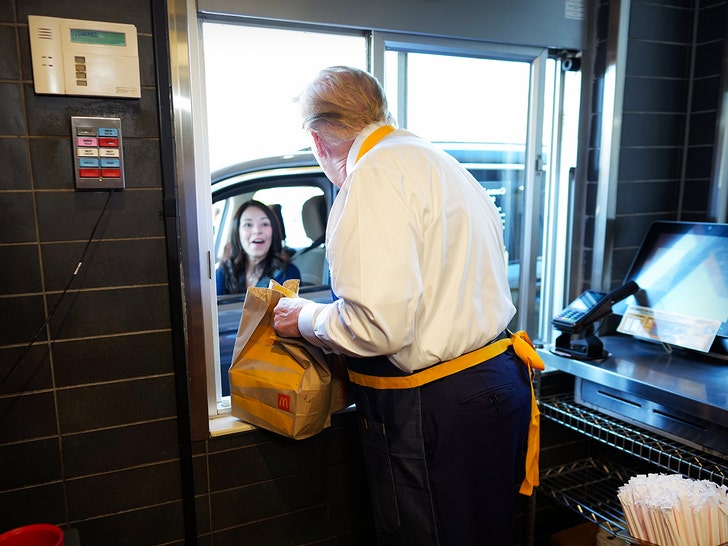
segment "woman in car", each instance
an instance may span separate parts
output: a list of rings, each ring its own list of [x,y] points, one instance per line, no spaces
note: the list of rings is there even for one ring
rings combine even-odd
[[[216,275],[217,295],[244,293],[248,287],[267,287],[271,279],[281,283],[289,279],[300,279],[300,271],[296,266],[290,263],[282,248],[282,229],[278,219],[269,207],[258,201],[250,200],[242,204],[235,214],[230,241],[226,246],[223,258],[217,269]]]

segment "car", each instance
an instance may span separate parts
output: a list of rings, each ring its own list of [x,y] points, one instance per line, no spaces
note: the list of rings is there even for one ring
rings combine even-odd
[[[248,161],[216,171],[212,176],[212,209],[215,263],[219,263],[230,234],[232,218],[238,207],[247,199],[256,199],[268,205],[278,213],[283,227],[284,243],[286,250],[301,272],[300,296],[320,302],[331,302],[332,298],[323,240],[328,214],[338,189],[328,180],[310,151],[304,150],[290,154]],[[524,147],[520,145],[451,143],[436,143],[461,162],[475,177],[494,201],[503,218],[504,236],[508,253],[511,258],[509,265],[509,281],[514,299],[517,299],[519,266],[516,257],[520,256],[520,230],[523,205],[522,193],[523,186]],[[228,370],[242,313],[245,294],[219,295],[217,305],[222,396],[229,396]]]

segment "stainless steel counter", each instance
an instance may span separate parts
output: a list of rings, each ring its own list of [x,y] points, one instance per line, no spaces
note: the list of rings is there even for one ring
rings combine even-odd
[[[588,362],[557,355],[544,348],[539,351],[546,365],[546,370],[560,370],[576,377],[574,400],[578,403],[676,439],[698,448],[724,455],[728,453],[728,362],[704,360],[692,353],[682,351],[669,353],[660,345],[620,335],[600,337],[611,357],[601,362]]]

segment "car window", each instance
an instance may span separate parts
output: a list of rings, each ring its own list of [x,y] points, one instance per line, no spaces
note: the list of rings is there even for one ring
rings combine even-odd
[[[322,187],[307,185],[293,186],[292,185],[266,187],[253,191],[242,191],[213,203],[213,215],[215,239],[215,268],[219,266],[232,233],[233,218],[239,207],[247,200],[254,199],[267,205],[277,214],[282,230],[281,236],[285,253],[301,273],[302,286],[323,285],[325,280],[323,241],[328,210],[328,203]]]

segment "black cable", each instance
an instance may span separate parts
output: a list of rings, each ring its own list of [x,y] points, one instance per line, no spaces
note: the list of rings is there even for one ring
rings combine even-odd
[[[0,386],[4,383],[30,350],[50,321],[61,304],[80,270],[88,250],[108,206],[111,197],[112,191],[108,191],[108,195],[103,208],[95,224],[87,241],[78,263],[72,275],[60,296],[45,320],[23,351],[5,374],[0,381]]]

